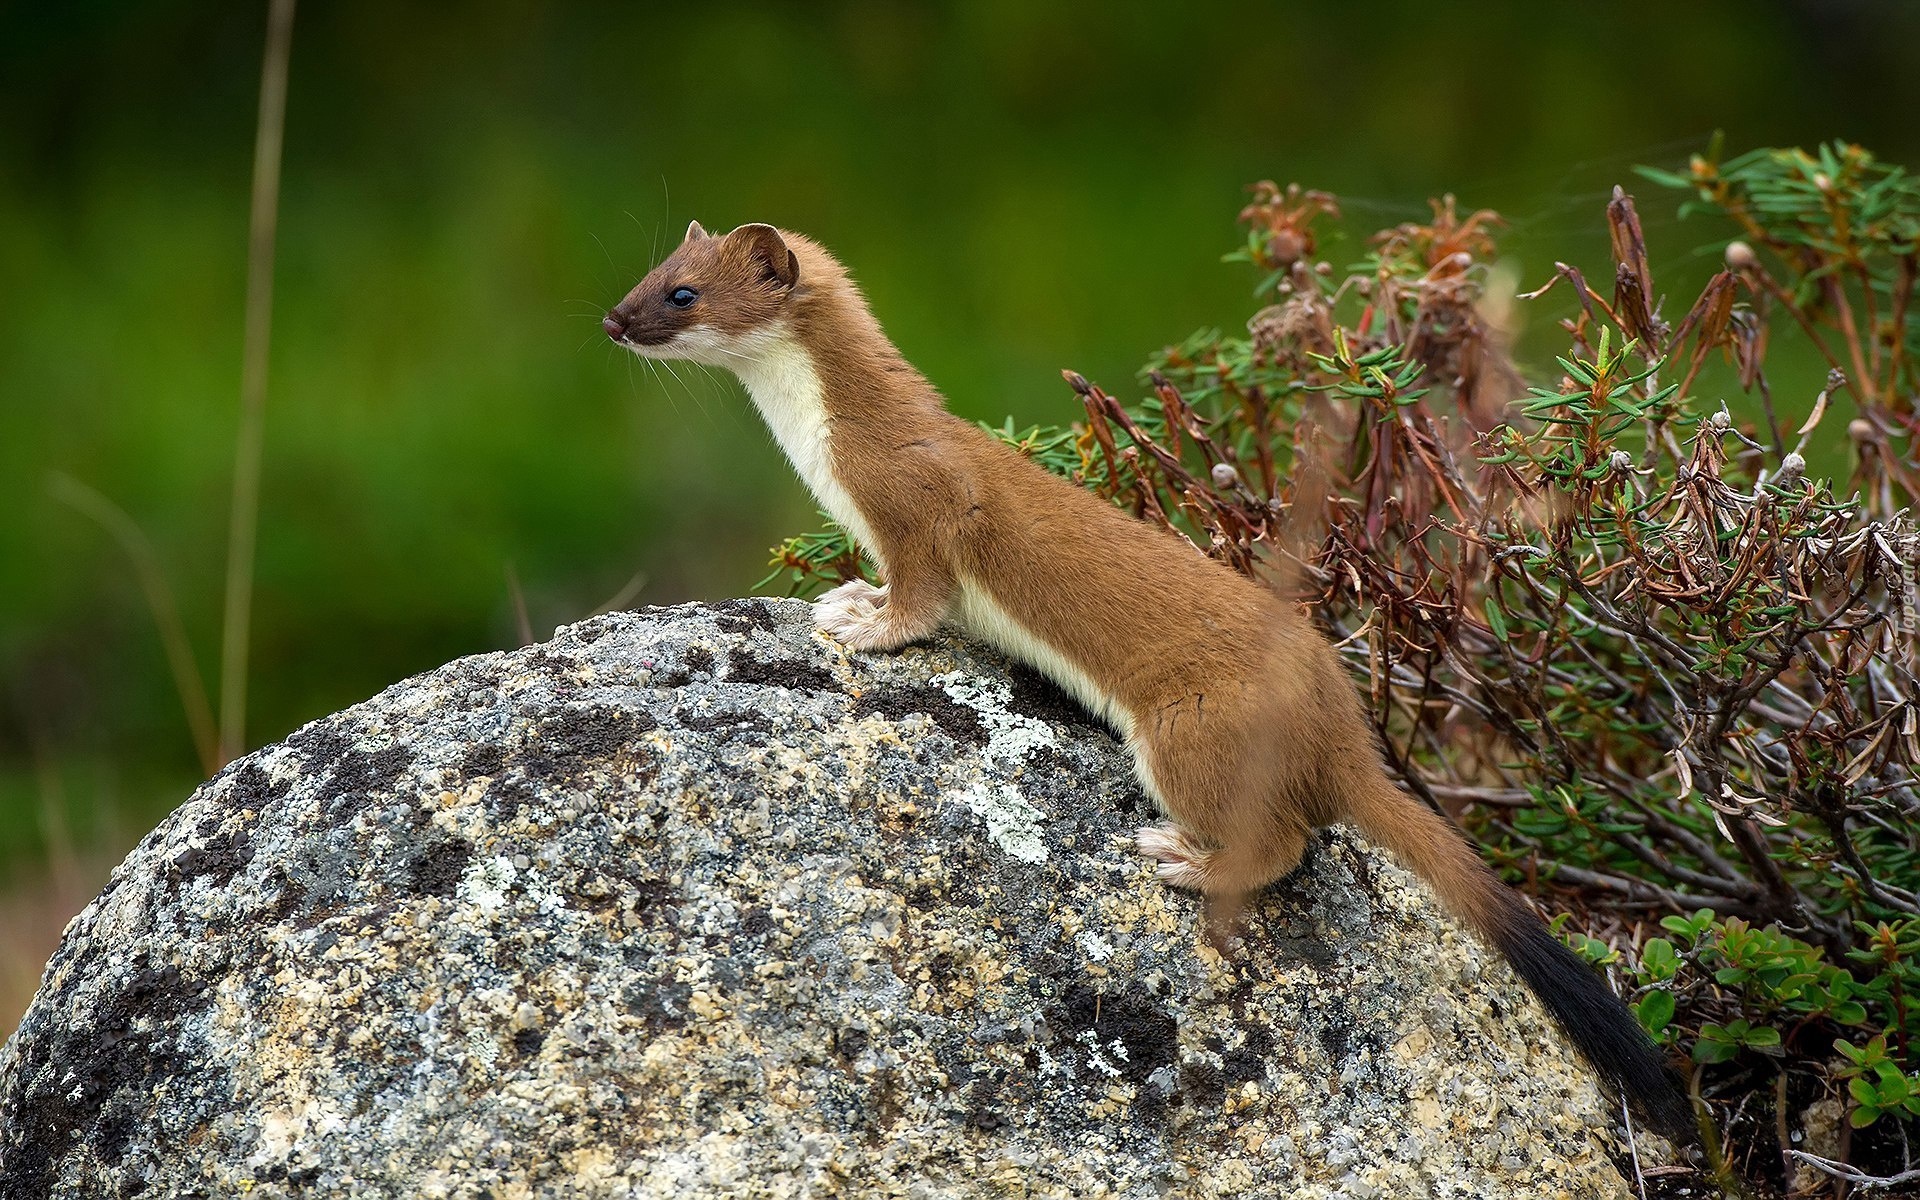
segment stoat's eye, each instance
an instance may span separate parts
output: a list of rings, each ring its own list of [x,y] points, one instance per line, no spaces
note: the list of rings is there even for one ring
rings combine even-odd
[[[699,293],[696,289],[685,286],[679,286],[668,292],[666,298],[666,302],[673,307],[683,309],[690,307],[698,297]]]

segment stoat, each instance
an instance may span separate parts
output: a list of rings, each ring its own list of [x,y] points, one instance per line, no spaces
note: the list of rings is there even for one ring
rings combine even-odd
[[[1294,870],[1315,828],[1348,820],[1427,880],[1450,910],[1505,955],[1589,1060],[1665,1131],[1685,1133],[1691,1110],[1629,1009],[1493,873],[1453,825],[1400,790],[1388,776],[1352,683],[1326,639],[1267,589],[1039,466],[944,408],[941,396],[891,344],[845,269],[816,242],[757,223],[712,237],[694,222],[681,245],[604,317],[607,335],[642,356],[724,367],[738,376],[812,494],[875,560],[885,586],[848,581],[814,604],[816,625],[855,651],[890,652],[952,623],[1047,674],[1122,734],[1143,787],[1170,820],[1138,831],[1135,842],[1166,883],[1204,893],[1215,936],[1233,925],[1246,896]]]

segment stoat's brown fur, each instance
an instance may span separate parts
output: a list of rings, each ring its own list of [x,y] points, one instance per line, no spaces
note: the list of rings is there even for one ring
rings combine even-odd
[[[1449,822],[1403,793],[1388,777],[1351,681],[1326,640],[1292,608],[1252,581],[1037,465],[944,408],[940,395],[892,346],[844,269],[812,240],[756,224],[714,238],[694,224],[682,245],[607,315],[607,333],[646,357],[686,359],[735,371],[815,496],[876,560],[886,586],[847,582],[815,604],[815,623],[855,651],[891,651],[953,623],[1045,672],[1122,732],[1144,787],[1171,820],[1136,835],[1164,881],[1205,893],[1216,934],[1231,925],[1247,895],[1293,871],[1314,828],[1349,820],[1427,880],[1452,912],[1509,957],[1589,1057],[1666,1128],[1684,1127],[1687,1109],[1631,1014],[1492,872]]]

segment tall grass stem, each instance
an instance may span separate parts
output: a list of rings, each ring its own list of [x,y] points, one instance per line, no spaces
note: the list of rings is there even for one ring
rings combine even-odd
[[[174,595],[151,544],[133,518],[99,491],[63,473],[52,472],[47,483],[51,495],[98,523],[117,541],[131,563],[158,631],[202,768],[210,775],[221,765],[219,738],[205,685]]]
[[[240,424],[237,437],[222,629],[219,760],[223,765],[244,751],[249,645],[263,441],[274,263],[288,69],[295,0],[271,0],[263,63],[252,187]]]

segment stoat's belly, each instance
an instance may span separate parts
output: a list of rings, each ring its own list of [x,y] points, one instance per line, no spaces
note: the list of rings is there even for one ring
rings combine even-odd
[[[1084,670],[1007,613],[981,585],[964,578],[960,580],[952,616],[967,631],[1044,674],[1085,705],[1090,711],[1113,725],[1130,743],[1134,725],[1134,716]]]

